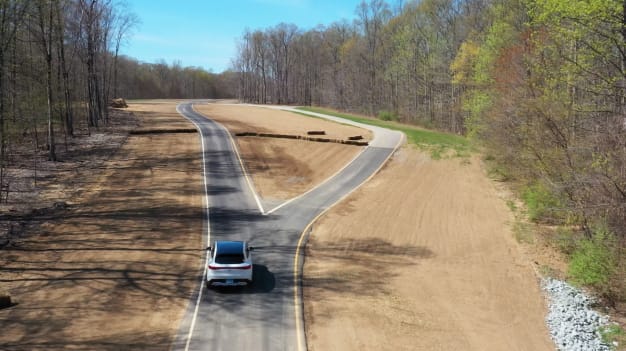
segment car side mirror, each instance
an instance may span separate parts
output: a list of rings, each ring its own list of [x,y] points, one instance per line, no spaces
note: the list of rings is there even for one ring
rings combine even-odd
[[[212,248],[213,247],[209,246],[205,249],[208,251],[212,251]]]
[[[248,247],[248,251],[254,251],[255,248],[253,247]]]

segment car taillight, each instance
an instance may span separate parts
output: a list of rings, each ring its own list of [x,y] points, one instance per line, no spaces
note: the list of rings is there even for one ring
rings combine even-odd
[[[225,266],[227,267],[221,266],[210,265],[207,267],[211,270],[230,269],[235,269],[244,270],[251,269],[252,267],[252,265],[239,266],[231,267],[233,266]]]

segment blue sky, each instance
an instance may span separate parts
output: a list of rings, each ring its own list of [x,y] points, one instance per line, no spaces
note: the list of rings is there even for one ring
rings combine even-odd
[[[133,57],[141,61],[152,63],[162,59],[170,64],[175,61],[180,61],[183,66],[198,66],[218,73],[228,68],[231,59],[235,54],[236,40],[240,38],[245,28],[254,29],[270,27],[282,22],[295,24],[300,28],[309,29],[321,24],[327,25],[338,20],[345,19],[352,21],[355,17],[355,9],[361,0],[180,0],[128,0],[129,7],[139,18],[141,22],[134,30],[126,45],[120,50],[122,54]]]

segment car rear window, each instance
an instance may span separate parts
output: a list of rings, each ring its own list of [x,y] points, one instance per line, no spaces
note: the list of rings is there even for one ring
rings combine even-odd
[[[224,264],[235,264],[242,263],[244,262],[244,258],[243,254],[220,254],[218,253],[215,258],[215,262],[217,263]]]
[[[232,242],[227,241],[223,242],[216,242],[216,251],[215,262],[222,264],[234,264],[243,263],[245,259],[243,252],[243,247],[244,247],[242,242]]]

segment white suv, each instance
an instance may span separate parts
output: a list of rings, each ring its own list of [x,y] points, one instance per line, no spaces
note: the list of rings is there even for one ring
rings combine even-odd
[[[253,266],[250,252],[254,249],[249,246],[247,242],[243,241],[216,241],[213,247],[206,248],[211,252],[207,269],[206,280],[208,286],[242,286],[251,284],[253,277]]]

